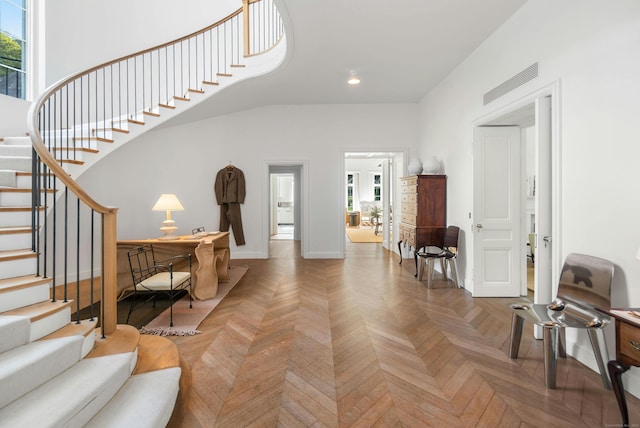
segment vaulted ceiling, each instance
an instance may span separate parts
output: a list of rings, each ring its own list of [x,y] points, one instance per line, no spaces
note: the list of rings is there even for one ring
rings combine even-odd
[[[508,18],[524,4],[526,0],[402,0],[387,1],[376,0],[276,0],[285,18],[288,42],[291,48],[287,61],[277,70],[267,75],[233,85],[170,123],[187,122],[271,104],[346,104],[375,103],[413,103],[418,101],[470,54]],[[345,82],[352,71],[360,77],[361,85],[351,86]]]

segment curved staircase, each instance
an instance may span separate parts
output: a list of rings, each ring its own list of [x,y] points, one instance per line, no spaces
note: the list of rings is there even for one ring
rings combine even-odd
[[[184,38],[76,74],[48,89],[32,106],[28,117],[29,137],[0,138],[0,427],[162,427],[180,413],[190,384],[190,373],[172,340],[156,336],[142,336],[133,326],[116,325],[116,208],[104,207],[92,199],[74,180],[90,166],[122,144],[216,93],[224,80],[229,83],[270,72],[283,62],[286,49],[278,44],[285,34],[273,0],[243,0],[243,8],[218,23]],[[244,44],[230,36],[230,50],[211,41],[228,27],[237,33],[241,21],[246,32]],[[120,88],[121,70],[132,66],[154,82],[153,89],[136,76],[129,96],[129,74],[125,75],[127,88]],[[258,19],[261,13],[277,26],[258,25],[268,36],[250,34],[258,49],[249,46],[249,19]],[[100,300],[101,314],[82,321],[76,314]],[[169,57],[186,52],[189,60],[169,72]],[[82,281],[90,281],[90,299],[80,293]],[[76,218],[68,222],[69,206],[77,206]],[[203,58],[198,57],[198,46],[207,48]],[[94,298],[94,281],[101,284]],[[166,80],[155,89],[161,75]],[[75,289],[75,302],[68,297]],[[204,57],[211,65],[203,68]],[[271,52],[258,60],[259,53]],[[106,100],[109,92],[114,100]]]
[[[0,176],[5,178],[0,184],[0,320],[0,427],[90,426],[101,427],[160,427],[168,423],[176,402],[182,370],[178,350],[174,343],[165,338],[141,336],[133,326],[120,325],[105,339],[96,328],[98,318],[71,322],[72,301],[53,300],[51,293],[53,280],[36,275],[36,254],[31,249],[31,145],[28,137],[5,139],[0,145]]]

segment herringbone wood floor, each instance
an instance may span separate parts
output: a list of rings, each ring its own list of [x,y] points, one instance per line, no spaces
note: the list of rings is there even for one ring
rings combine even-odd
[[[507,358],[510,316],[505,304],[513,299],[472,299],[469,294],[440,281],[431,289],[414,278],[411,260],[398,265],[398,259],[375,244],[348,244],[346,260],[303,260],[292,241],[272,241],[271,260],[238,260],[251,266],[245,277],[201,325],[202,334],[190,337],[173,337],[192,370],[192,388],[184,417],[176,425],[183,427],[317,427],[387,426],[420,427],[592,427],[619,426],[621,420],[613,392],[604,389],[597,374],[571,358],[559,361],[557,390],[544,389],[541,341],[531,339],[531,326],[527,326],[517,361]],[[640,422],[640,401],[628,395],[631,422]]]

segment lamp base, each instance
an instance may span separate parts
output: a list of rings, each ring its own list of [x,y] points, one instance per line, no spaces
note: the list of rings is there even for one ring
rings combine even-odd
[[[178,229],[174,224],[175,222],[171,220],[166,220],[163,222],[164,226],[160,228],[161,232],[163,232],[164,235],[158,238],[160,240],[174,240],[179,239],[179,237],[173,233]]]

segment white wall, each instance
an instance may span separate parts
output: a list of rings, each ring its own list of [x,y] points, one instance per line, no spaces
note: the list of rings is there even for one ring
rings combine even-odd
[[[46,34],[44,38],[46,45],[44,57],[46,68],[46,80],[47,86],[72,73],[184,36],[214,23],[242,6],[241,0],[212,1],[208,0],[191,0],[187,2],[178,2],[170,0],[138,0],[134,1],[120,0],[105,1],[95,0],[57,0],[53,2],[42,2],[45,9]],[[82,52],[82,55],[74,55],[75,52]],[[106,38],[109,42],[103,43]]]
[[[263,218],[268,215],[268,195],[262,193],[265,163],[271,161],[293,161],[298,164],[308,162],[308,183],[303,183],[302,198],[305,203],[304,224],[309,225],[304,236],[309,258],[333,258],[341,256],[344,220],[342,155],[345,149],[391,149],[416,151],[418,137],[418,106],[414,104],[389,105],[334,105],[270,106],[166,129],[152,131],[117,150],[80,177],[79,182],[96,200],[106,205],[119,207],[118,239],[157,237],[164,214],[150,211],[160,193],[176,193],[186,210],[172,215],[182,234],[194,227],[205,225],[207,230],[217,230],[219,225],[219,210],[213,194],[213,184],[216,173],[230,161],[244,172],[248,189],[245,203],[241,208],[247,245],[236,248],[232,240],[232,258],[265,258],[262,240],[268,234],[263,229]]]
[[[596,0],[539,0],[528,2],[431,92],[421,102],[420,156],[435,155],[442,159],[448,179],[448,222],[463,226],[466,248],[472,248],[471,221],[467,215],[472,211],[472,122],[548,85],[558,81],[560,92],[561,196],[561,229],[554,232],[554,242],[561,244],[562,259],[570,252],[579,252],[610,259],[616,266],[612,295],[612,306],[640,307],[640,262],[634,258],[640,244],[640,202],[638,180],[638,163],[640,159],[640,57],[640,2],[633,0],[600,1]],[[535,62],[539,62],[539,77],[486,106],[482,106],[483,94]],[[570,337],[568,333],[569,352],[595,368],[587,336]],[[629,389],[637,395],[640,391],[640,374],[633,368]],[[472,270],[472,254],[467,254],[465,277],[470,279]],[[608,346],[613,355],[614,331],[611,326],[607,331]]]
[[[8,137],[25,136],[27,132],[27,113],[30,107],[31,103],[24,100],[0,94],[0,137]]]

